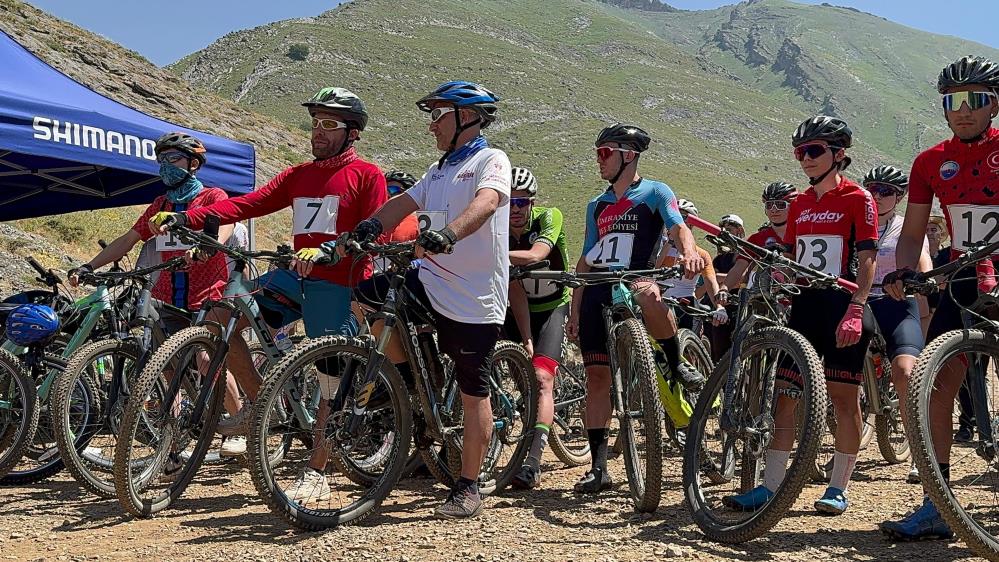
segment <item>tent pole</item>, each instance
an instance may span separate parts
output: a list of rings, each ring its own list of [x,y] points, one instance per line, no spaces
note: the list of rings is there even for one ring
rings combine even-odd
[[[256,251],[255,232],[256,228],[255,219],[251,217],[248,221],[248,228],[247,226],[249,245],[249,251]]]

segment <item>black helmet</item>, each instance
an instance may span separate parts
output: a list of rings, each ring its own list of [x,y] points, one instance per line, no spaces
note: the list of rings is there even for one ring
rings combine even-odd
[[[183,132],[171,132],[163,135],[156,142],[154,148],[154,153],[158,155],[162,152],[169,149],[176,149],[200,161],[202,166],[205,164],[207,151],[203,143],[197,138]]]
[[[415,177],[405,172],[394,170],[385,174],[386,182],[395,182],[400,184],[404,190],[407,190],[415,185],[417,181]]]
[[[784,200],[796,197],[798,194],[797,190],[792,184],[782,181],[778,181],[772,183],[765,187],[762,196],[762,201],[767,201]]]
[[[648,149],[651,139],[647,132],[637,126],[618,123],[614,125],[604,128],[597,137],[595,144],[598,147],[606,143],[613,142],[618,144],[624,148],[630,148],[636,152],[640,153]]]
[[[527,191],[530,197],[536,197],[538,190],[538,183],[531,171],[526,168],[517,167],[513,167],[511,171],[512,175],[511,191]]]
[[[982,85],[992,89],[999,88],[999,65],[984,57],[967,55],[943,68],[938,77],[937,89],[942,95],[949,88],[958,86],[977,85]]]
[[[888,165],[883,165],[872,169],[865,175],[862,182],[865,188],[875,184],[885,184],[893,186],[899,189],[902,193],[906,193],[909,183],[909,179],[907,174],[900,169],[896,167]]]
[[[364,130],[368,121],[368,114],[361,99],[347,89],[335,87],[327,87],[320,90],[306,102],[301,104],[306,108],[322,108],[330,110],[348,117],[347,122],[349,126],[360,131]]]
[[[806,143],[818,140],[826,141],[829,145],[841,148],[849,148],[852,144],[852,132],[846,122],[838,118],[822,115],[818,115],[801,123],[792,136],[792,146],[796,147]]]

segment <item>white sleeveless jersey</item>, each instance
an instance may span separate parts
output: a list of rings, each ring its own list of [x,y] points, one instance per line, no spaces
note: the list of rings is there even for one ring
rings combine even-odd
[[[896,247],[902,230],[903,218],[896,215],[891,218],[883,231],[879,227],[878,251],[876,262],[876,269],[873,283],[877,285],[882,283],[884,278],[887,274],[897,270],[896,259]],[[884,291],[879,287],[873,287],[871,293],[873,295],[881,295]],[[924,236],[922,252],[928,253],[928,242]]]

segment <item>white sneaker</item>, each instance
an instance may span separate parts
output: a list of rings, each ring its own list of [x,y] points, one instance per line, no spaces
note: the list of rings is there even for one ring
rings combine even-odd
[[[917,484],[921,482],[920,476],[917,469],[915,465],[913,464],[907,477],[907,482],[913,484]]]
[[[253,407],[252,401],[244,400],[241,409],[234,415],[220,419],[217,425],[216,432],[223,436],[244,436],[248,434]]]
[[[223,457],[236,457],[244,455],[246,453],[247,445],[245,436],[237,436],[235,437],[229,437],[224,440],[221,447],[220,454]]]
[[[158,478],[159,483],[172,483],[178,478],[184,465],[177,454],[171,452],[165,464],[163,471]]]
[[[288,499],[302,504],[327,500],[332,496],[326,476],[311,468],[305,468],[299,474],[295,482],[284,492]]]

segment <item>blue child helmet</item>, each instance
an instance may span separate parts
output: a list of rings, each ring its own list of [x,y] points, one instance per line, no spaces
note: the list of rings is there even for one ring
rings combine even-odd
[[[38,304],[26,304],[18,307],[9,314],[6,321],[6,337],[19,346],[27,346],[48,340],[59,331],[60,323],[59,318],[51,307]]]

